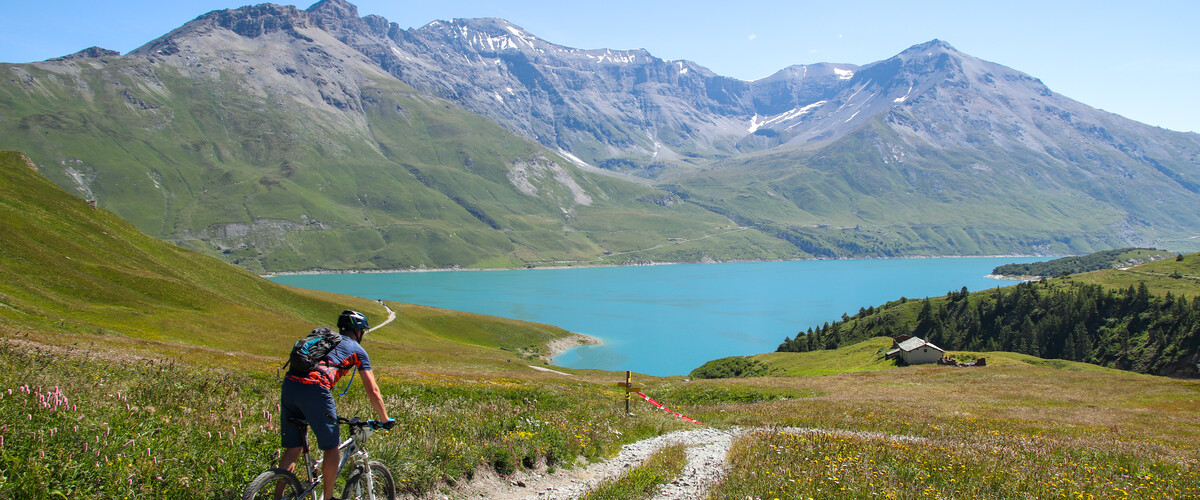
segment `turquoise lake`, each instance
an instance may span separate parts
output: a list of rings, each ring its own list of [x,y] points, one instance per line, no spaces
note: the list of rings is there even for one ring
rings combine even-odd
[[[550,324],[602,339],[602,345],[576,347],[553,359],[561,367],[627,370],[658,376],[683,375],[711,359],[774,351],[784,338],[841,318],[842,313],[856,314],[861,307],[876,306],[901,297],[916,298],[939,296],[966,286],[971,292],[1016,284],[986,277],[997,265],[1046,259],[1029,257],[953,258],[857,260],[830,260],[497,271],[454,271],[301,275],[271,277],[277,283],[374,299],[405,302]]]

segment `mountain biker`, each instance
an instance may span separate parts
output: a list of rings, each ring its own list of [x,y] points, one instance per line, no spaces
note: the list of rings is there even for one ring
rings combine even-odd
[[[316,369],[304,374],[289,373],[282,382],[280,422],[281,444],[285,449],[281,456],[279,467],[291,471],[302,451],[304,429],[289,422],[290,418],[306,420],[316,436],[318,446],[324,453],[322,476],[324,480],[324,498],[333,499],[334,484],[340,461],[340,430],[337,420],[337,410],[332,393],[333,387],[344,374],[354,368],[361,372],[361,379],[371,404],[380,421],[390,428],[394,421],[389,418],[371,368],[367,353],[360,344],[369,327],[366,316],[356,311],[346,310],[339,316],[337,325],[343,338],[317,365]]]

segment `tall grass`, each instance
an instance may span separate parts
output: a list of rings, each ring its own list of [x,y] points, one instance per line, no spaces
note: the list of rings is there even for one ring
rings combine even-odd
[[[51,347],[7,338],[0,347],[0,498],[229,498],[237,495],[256,474],[274,465],[278,457],[278,379],[272,374],[241,373],[230,369],[209,369],[117,353]],[[416,495],[472,478],[479,467],[491,467],[503,474],[534,467],[572,468],[578,457],[594,459],[614,453],[624,443],[669,431],[684,425],[654,412],[638,418],[622,418],[614,394],[583,387],[584,383],[531,382],[508,378],[382,371],[378,376],[389,412],[399,423],[393,431],[376,435],[365,445],[372,455],[390,466],[401,489]],[[342,416],[374,416],[357,381],[347,396],[337,401]]]
[[[713,498],[1087,498],[1195,498],[1200,495],[1200,480],[1195,463],[1182,463],[1148,455],[1114,441],[1112,448],[1082,447],[1068,439],[1033,435],[1014,435],[972,439],[958,437],[914,439],[851,434],[758,432],[738,441],[731,452],[732,471],[712,493]]]
[[[232,496],[264,466],[277,458],[274,419],[278,399],[269,397],[270,387],[265,380],[220,370],[209,370],[106,353],[82,351],[70,353],[60,349],[7,340],[0,344],[0,446],[0,496],[15,498],[104,498],[173,497],[219,498]]]
[[[989,366],[972,368],[925,366],[817,377],[754,379],[754,384],[815,393],[817,397],[696,408],[697,417],[707,422],[776,429],[751,434],[737,442],[729,456],[732,470],[710,494],[715,498],[1196,498],[1200,493],[1200,383],[1139,375],[1067,361],[1063,367],[1022,361],[1031,357],[989,357]]]

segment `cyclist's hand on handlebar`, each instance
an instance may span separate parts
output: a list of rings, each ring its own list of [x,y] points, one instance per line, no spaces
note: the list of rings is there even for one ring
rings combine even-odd
[[[382,424],[382,428],[388,430],[392,429],[395,425],[396,422],[394,418],[388,418],[390,419]]]

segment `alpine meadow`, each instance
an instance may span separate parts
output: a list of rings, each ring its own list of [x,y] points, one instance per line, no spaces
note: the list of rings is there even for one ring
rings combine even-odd
[[[502,18],[458,18],[407,28],[341,0],[322,0],[307,8],[266,3],[205,13],[125,54],[96,46],[42,62],[0,63],[0,498],[242,498],[252,479],[280,464],[282,367],[294,342],[348,310],[361,311],[377,328],[361,339],[394,428],[376,431],[364,447],[391,471],[399,499],[752,498],[873,498],[1200,498],[1200,151],[1200,135],[1146,125],[1062,96],[1032,75],[964,53],[945,40],[921,40],[880,62],[796,64],[753,82],[720,75],[692,61],[661,59],[648,51],[560,46]],[[867,303],[826,324],[796,324],[775,352],[721,357],[672,376],[555,366],[555,355],[600,340],[553,325],[280,285],[263,276],[290,273],[519,269],[767,261],[1032,255],[1045,261],[998,266],[992,274],[1027,280],[1009,286]],[[347,376],[332,393],[340,416],[375,418],[367,386]],[[349,476],[332,477],[340,493]]]

